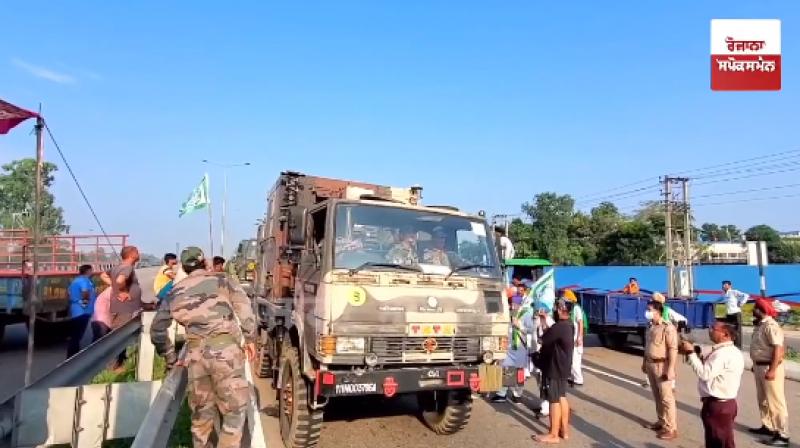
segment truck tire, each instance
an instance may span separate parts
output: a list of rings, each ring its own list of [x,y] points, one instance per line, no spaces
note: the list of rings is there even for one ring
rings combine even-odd
[[[282,359],[282,386],[279,392],[278,404],[280,432],[285,448],[309,448],[317,445],[323,421],[323,410],[313,410],[309,408],[308,386],[301,372],[297,348],[289,347],[284,351]]]
[[[4,323],[0,323],[0,344],[1,346],[4,338],[5,327],[7,325]]]
[[[271,362],[271,358],[269,357],[269,353],[268,346],[265,344],[260,347],[257,360],[256,361],[255,372],[257,377],[262,378],[270,378],[273,376],[273,372]]]
[[[456,391],[441,391],[421,392],[417,395],[423,421],[435,433],[441,435],[448,435],[453,434],[464,428],[468,422],[471,414],[472,400],[471,393],[467,390],[460,390]]]
[[[622,348],[627,342],[628,338],[628,333],[613,333],[609,335],[609,340],[611,348],[618,349]]]

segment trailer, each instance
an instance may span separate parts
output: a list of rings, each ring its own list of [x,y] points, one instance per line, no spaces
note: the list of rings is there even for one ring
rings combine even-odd
[[[644,315],[648,304],[652,299],[652,295],[648,294],[629,295],[616,292],[601,291],[590,289],[574,290],[582,307],[588,318],[589,326],[588,332],[597,334],[604,347],[619,348],[627,343],[630,335],[637,335],[643,338],[649,323]],[[686,317],[688,321],[688,331],[695,329],[709,328],[715,321],[714,303],[700,301],[693,299],[669,298],[666,302],[673,310]]]

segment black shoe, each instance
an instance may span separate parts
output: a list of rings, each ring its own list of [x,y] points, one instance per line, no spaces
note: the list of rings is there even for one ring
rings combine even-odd
[[[512,394],[508,398],[511,402],[516,404],[521,402],[522,401],[522,397],[518,397]]]
[[[777,435],[772,438],[773,439],[765,440],[761,441],[761,443],[768,446],[779,447],[790,447],[790,442],[789,438],[785,438]]]
[[[773,436],[775,435],[774,431],[771,430],[766,427],[767,426],[763,426],[759,428],[751,428],[747,430],[752,434]]]
[[[495,395],[491,397],[490,401],[493,403],[505,403],[508,401],[506,396]]]

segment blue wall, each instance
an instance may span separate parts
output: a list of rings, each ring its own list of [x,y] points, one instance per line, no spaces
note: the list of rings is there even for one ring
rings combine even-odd
[[[617,290],[623,288],[630,277],[636,277],[643,289],[666,291],[666,268],[662,266],[589,266],[585,267],[555,267],[555,279],[558,287],[573,285],[602,289]],[[695,290],[720,290],[722,280],[731,280],[735,288],[750,293],[759,294],[759,276],[757,267],[742,265],[706,265],[694,267],[695,279]],[[800,296],[800,265],[772,265],[765,268],[766,281],[768,294],[796,293]]]

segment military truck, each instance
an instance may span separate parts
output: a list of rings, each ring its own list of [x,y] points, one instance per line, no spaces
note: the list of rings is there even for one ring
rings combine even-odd
[[[242,283],[248,283],[252,282],[255,274],[257,241],[256,239],[241,240],[234,255],[230,260],[230,264],[232,272]]]
[[[254,307],[259,319],[260,353],[256,370],[258,376],[271,378],[278,402],[281,436],[287,448],[314,446],[318,440],[325,406],[333,398],[371,395],[390,398],[408,394],[416,394],[423,421],[437,434],[453,434],[465,426],[470,416],[473,392],[497,391],[502,385],[520,385],[524,380],[523,370],[501,368],[508,346],[509,317],[508,304],[502,298],[503,282],[496,246],[484,217],[463,213],[452,207],[421,205],[421,187],[398,188],[283,172],[268,195],[266,216],[259,228],[257,271],[254,284]]]

